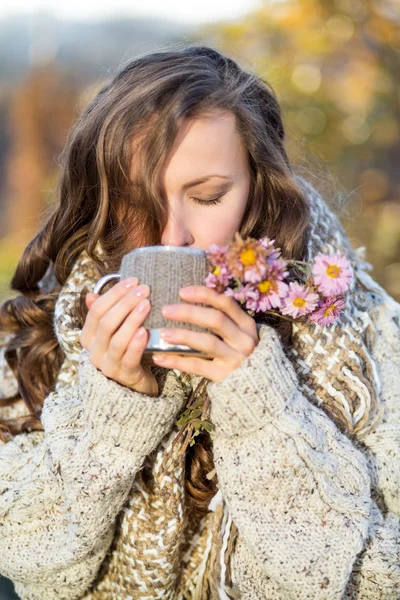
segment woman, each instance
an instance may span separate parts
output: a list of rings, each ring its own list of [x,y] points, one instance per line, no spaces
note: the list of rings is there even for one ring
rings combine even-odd
[[[57,206],[24,252],[11,283],[22,295],[3,304],[0,316],[3,339],[1,370],[3,443],[0,447],[0,572],[14,581],[17,593],[25,599],[185,599],[189,598],[300,599],[395,599],[400,589],[399,415],[400,307],[365,271],[371,266],[350,246],[340,222],[309,183],[293,172],[284,148],[284,131],[276,98],[267,83],[210,47],[190,46],[178,51],[153,53],[129,62],[97,95],[74,126],[61,159]],[[182,330],[171,339],[211,352],[214,360],[166,355],[164,361],[150,363],[143,358],[148,332],[140,327],[150,307],[148,290],[135,280],[121,282],[99,296],[89,293],[100,276],[118,270],[122,256],[134,247],[159,244],[208,248],[211,243],[226,244],[238,229],[243,236],[274,238],[284,257],[310,261],[318,252],[346,253],[355,271],[346,309],[332,328],[293,321],[290,330],[266,314],[256,322],[231,298],[200,285],[194,295],[182,294],[185,303],[168,316],[210,327],[215,335]],[[208,393],[213,433],[203,432],[185,454],[179,451],[177,419],[194,393]]]

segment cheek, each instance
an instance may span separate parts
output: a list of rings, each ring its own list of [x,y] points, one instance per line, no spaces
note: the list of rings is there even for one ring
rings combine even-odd
[[[234,233],[238,230],[242,221],[246,206],[246,202],[238,202],[234,203],[233,202],[220,207],[221,211],[215,211],[219,213],[212,216],[214,221],[213,225],[215,230],[221,230],[221,236],[225,238],[230,235],[233,237]]]
[[[235,232],[239,229],[242,217],[242,210],[232,211],[223,206],[217,208],[209,208],[209,216],[197,220],[196,228],[197,240],[202,242],[202,247],[208,247],[212,243],[220,245],[224,245],[228,243],[233,239]]]

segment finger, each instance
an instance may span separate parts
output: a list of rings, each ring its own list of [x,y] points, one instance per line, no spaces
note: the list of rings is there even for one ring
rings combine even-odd
[[[138,282],[137,278],[127,279],[115,285],[103,295],[96,295],[97,297],[93,302],[89,309],[81,335],[81,343],[86,347],[95,335],[99,321],[104,315],[116,302],[127,294],[132,287],[136,287]]]
[[[250,353],[254,347],[255,341],[244,331],[239,328],[237,324],[230,319],[230,317],[220,310],[213,308],[196,306],[185,303],[177,305],[176,312],[169,314],[168,311],[163,309],[163,315],[167,317],[187,323],[195,324],[211,330],[221,337],[230,347],[236,351]]]
[[[111,340],[114,335],[128,316],[143,299],[143,296],[137,296],[138,290],[131,290],[112,307],[107,312],[99,321],[95,336],[96,352],[102,354],[108,353]],[[143,305],[149,310],[149,301],[146,297],[147,304]]]
[[[218,381],[224,377],[224,373],[222,371],[221,366],[213,361],[208,361],[204,359],[191,356],[184,356],[173,353],[164,353],[154,356],[153,359],[157,356],[161,356],[163,360],[161,361],[154,360],[154,363],[169,369],[178,369],[183,372],[198,375],[206,378],[212,381]]]
[[[90,307],[93,303],[99,296],[99,294],[95,294],[91,292],[90,292],[86,295],[85,300],[86,304],[89,309]]]
[[[140,327],[136,332],[134,336],[131,335],[130,340],[127,346],[121,361],[121,366],[125,369],[130,370],[135,369],[142,363],[146,363],[143,359],[143,354],[147,344],[148,343],[149,333],[145,328]],[[148,360],[146,360],[148,364],[152,363]]]
[[[166,330],[161,331],[161,337],[170,343],[187,345],[189,347],[203,352],[209,356],[226,362],[229,361],[235,362],[238,352],[223,341],[211,334],[188,330],[178,328],[180,329]],[[165,335],[166,332],[171,332],[173,335]]]
[[[118,362],[125,362],[124,356],[131,341],[135,338],[134,347],[136,351],[136,363],[133,365],[130,361],[127,368],[138,365],[142,359],[141,355],[147,342],[148,333],[145,328],[141,327],[150,310],[150,303],[147,298],[141,302],[130,312],[114,335],[111,338],[108,351],[108,355],[111,361]],[[145,343],[141,352],[138,356],[138,349]],[[139,329],[143,330],[139,333]],[[129,355],[129,360],[132,360]]]
[[[242,330],[255,339],[257,335],[257,330],[255,322],[253,318],[245,312],[238,302],[232,297],[225,294],[216,292],[213,288],[209,288],[205,286],[190,286],[190,288],[183,288],[179,291],[181,298],[188,302],[196,302],[210,305],[224,312]],[[185,291],[188,289],[193,290],[193,295]]]

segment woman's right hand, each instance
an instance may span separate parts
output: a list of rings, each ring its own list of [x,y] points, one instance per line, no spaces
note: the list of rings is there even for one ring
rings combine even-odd
[[[89,351],[91,363],[108,377],[136,391],[156,397],[158,393],[158,383],[150,367],[150,362],[146,365],[143,359],[143,353],[148,341],[149,332],[141,326],[149,313],[151,305],[148,298],[150,289],[147,285],[138,286],[138,281],[135,277],[129,280],[124,280],[115,285],[102,295],[89,292],[86,297],[86,304],[89,309],[80,337],[81,346]]]

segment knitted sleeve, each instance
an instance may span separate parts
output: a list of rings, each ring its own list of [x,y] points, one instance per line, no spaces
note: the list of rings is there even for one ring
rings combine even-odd
[[[260,327],[260,341],[250,356],[223,380],[209,384],[208,390],[211,401],[211,416],[216,428],[214,434],[214,459],[221,492],[229,513],[238,529],[235,551],[232,555],[232,581],[239,589],[243,599],[301,600],[393,600],[399,598],[400,580],[400,341],[399,327],[400,306],[393,302],[393,312],[388,307],[375,317],[380,338],[376,348],[376,362],[382,381],[382,402],[385,407],[386,418],[364,442],[364,450],[356,446],[323,411],[308,401],[301,391],[293,365],[284,353],[277,332],[268,326]]]
[[[22,599],[36,600],[71,600],[80,598],[91,585],[113,539],[116,518],[126,499],[135,477],[145,458],[169,431],[185,398],[185,391],[173,374],[167,378],[159,396],[153,397],[133,391],[106,377],[90,362],[87,350],[83,349],[79,357],[78,382],[46,397],[42,413],[44,431],[17,435],[13,440],[0,445],[0,573],[14,581],[16,591]]]

